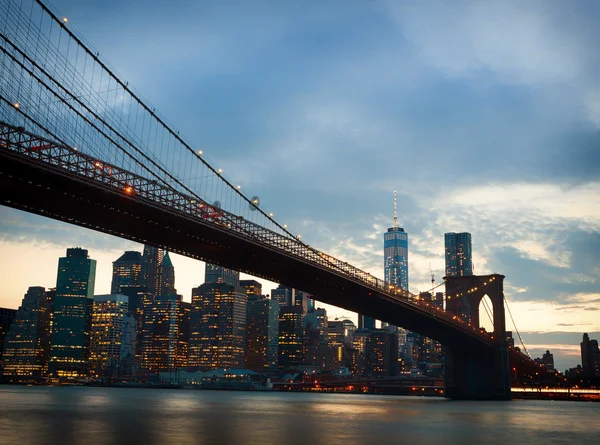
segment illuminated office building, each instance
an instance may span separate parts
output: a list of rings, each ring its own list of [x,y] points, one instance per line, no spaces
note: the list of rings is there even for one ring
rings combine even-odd
[[[279,368],[283,369],[296,367],[304,363],[304,353],[303,349],[304,337],[304,318],[306,314],[301,305],[296,305],[292,306],[284,306],[280,307],[279,324]]]
[[[330,365],[329,350],[328,327],[328,320],[326,310],[322,308],[314,309],[310,310],[305,318],[305,324],[306,324],[304,336],[305,352],[305,364],[315,366],[322,369],[329,369]]]
[[[142,256],[139,252],[133,251],[127,251],[113,263],[113,270],[111,288],[111,293],[116,294],[121,293],[121,288],[126,287],[139,286],[140,284],[142,263]]]
[[[243,288],[246,293],[247,297],[254,296],[258,297],[262,295],[262,287],[261,283],[255,280],[240,280],[239,282],[241,287]]]
[[[164,250],[149,245],[145,245],[142,257],[142,263],[140,281],[140,285],[145,287],[147,292],[154,296],[157,295],[159,288],[159,267],[163,262],[165,253]]]
[[[205,369],[236,368],[243,368],[244,363],[246,340],[246,310],[247,298],[246,293],[239,283],[237,272],[207,263],[205,276],[211,280],[196,288],[192,289],[192,305],[190,321],[190,366]]]
[[[54,294],[54,289],[46,291],[44,287],[30,287],[25,295],[6,336],[4,344],[4,353],[2,358],[4,375],[18,377],[40,377],[46,375],[50,345],[50,324]]]
[[[235,286],[240,286],[239,272],[216,265],[208,263],[206,263],[205,270],[205,283],[214,283],[225,284]]]
[[[598,341],[594,339],[590,339],[588,333],[584,333],[582,342],[580,343],[582,366],[582,374],[587,377],[600,376],[600,351]]]
[[[91,319],[96,265],[96,261],[89,258],[87,250],[79,248],[69,248],[65,257],[59,259],[56,290],[53,305],[51,344],[49,364],[49,373],[56,377],[73,377],[86,376],[88,371]]]
[[[4,347],[4,342],[6,334],[8,333],[13,320],[16,315],[17,311],[18,310],[6,308],[0,308],[0,363],[1,363],[3,347]]]
[[[397,333],[384,329],[377,329],[370,332],[365,345],[365,375],[381,377],[386,376],[393,376],[397,375],[398,368],[398,352]]]
[[[471,235],[470,233],[456,233],[453,232],[445,234],[445,254],[446,276],[469,276],[473,274]]]
[[[258,372],[268,370],[275,370],[278,366],[278,353],[279,321],[280,307],[279,303],[264,296],[257,296],[253,294],[248,294],[247,308],[246,313],[246,327],[245,368]]]
[[[187,341],[189,321],[189,305],[181,301],[181,296],[175,295],[168,296],[158,296],[152,300],[148,299],[144,301],[144,307],[141,340],[141,361],[143,367],[153,373],[178,369],[188,366],[188,352]]]
[[[175,274],[174,267],[172,263],[168,251],[164,255],[162,263],[160,263],[158,267],[157,280],[157,295],[165,297],[170,296],[176,295],[175,282]]]
[[[120,294],[112,294],[108,295],[98,295],[94,297],[92,309],[92,316],[90,342],[90,368],[96,376],[100,376],[104,374],[105,368],[113,368],[117,366],[121,359],[121,354],[124,337],[124,324],[128,311],[128,297]]]
[[[358,329],[365,330],[370,330],[375,329],[375,319],[372,318],[364,315],[359,314],[358,317]]]

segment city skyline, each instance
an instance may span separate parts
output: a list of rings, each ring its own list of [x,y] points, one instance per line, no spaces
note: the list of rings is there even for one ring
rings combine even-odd
[[[271,11],[263,17],[251,9],[230,23],[217,6],[201,18],[198,10],[182,8],[202,26],[180,27],[164,45],[152,45],[152,57],[139,48],[139,38],[152,39],[143,28],[155,20],[173,31],[162,19],[160,6],[150,3],[142,19],[126,6],[120,6],[118,15],[63,1],[54,4],[118,69],[232,177],[261,196],[261,202],[314,246],[382,277],[378,234],[389,225],[389,190],[398,185],[403,225],[411,236],[410,272],[413,291],[429,289],[429,260],[439,283],[443,266],[443,232],[468,231],[474,236],[474,260],[478,273],[495,272],[507,275],[506,293],[518,324],[534,356],[550,348],[558,361],[557,346],[576,354],[576,342],[568,342],[569,335],[600,331],[596,315],[600,296],[597,279],[600,247],[597,154],[593,149],[598,140],[598,86],[592,75],[598,62],[588,43],[598,34],[590,25],[595,16],[577,8],[566,13],[558,3],[522,7],[515,32],[507,36],[499,25],[517,8],[512,3],[501,7],[460,5],[457,11],[428,11],[385,4],[364,8],[355,4],[347,5],[347,20],[364,18],[354,39],[349,28],[333,27],[346,41],[341,42],[327,29],[336,13],[324,5],[317,11],[277,10],[291,31],[298,20],[326,42],[321,49],[308,43],[301,45]],[[108,269],[124,250],[142,250],[138,245],[2,207],[0,214],[3,255],[1,266],[13,280],[3,295],[1,305],[15,307],[29,285],[53,286],[51,274],[43,270],[55,267],[57,252],[79,244]],[[303,96],[299,94],[304,84],[283,66],[273,66],[272,86],[266,85],[247,57],[280,54],[281,48],[270,41],[275,33],[294,49],[297,59],[310,79],[323,79]],[[173,256],[178,273],[178,289],[189,302],[189,289],[201,284],[201,264]],[[410,24],[422,16],[436,24],[445,14],[459,14],[455,25],[440,25],[431,36]],[[480,41],[482,46],[466,45],[467,51],[440,53],[435,39],[448,42],[443,35],[454,35],[454,42]],[[528,42],[508,57],[481,48],[500,35],[500,50],[513,41]],[[397,147],[410,167],[401,173],[388,167]],[[203,42],[189,58],[172,49],[196,40]],[[266,23],[254,40],[237,39],[253,31],[258,20]],[[108,28],[131,30],[131,39],[104,31]],[[573,19],[556,25],[553,19],[565,13]],[[219,118],[238,131],[230,132],[222,124],[209,128]],[[171,61],[156,67],[156,53]],[[572,25],[580,32],[565,40]],[[266,136],[250,131],[258,123]],[[435,173],[432,158],[445,167]],[[32,280],[32,269],[47,276]],[[253,113],[245,114],[244,101],[252,106]],[[561,43],[551,52],[546,42]],[[490,25],[484,29],[470,17]],[[396,108],[401,101],[410,112]],[[282,133],[273,133],[272,127],[283,128]],[[108,275],[99,271],[98,282]],[[135,47],[138,59],[129,57]],[[201,39],[203,31],[213,39]],[[427,122],[435,120],[435,132]],[[394,101],[379,100],[384,94]],[[97,293],[109,292],[98,286]]]

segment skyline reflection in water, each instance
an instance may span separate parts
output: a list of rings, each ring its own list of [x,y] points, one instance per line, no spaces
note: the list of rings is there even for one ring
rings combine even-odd
[[[475,444],[596,443],[600,437],[600,425],[595,421],[600,413],[600,404],[580,402],[523,401],[501,402],[459,402],[433,398],[341,394],[282,393],[70,387],[20,387],[2,385],[0,389],[0,444],[65,444],[105,445],[125,443],[154,445],[170,443],[195,444],[284,444],[288,445],[414,443]]]

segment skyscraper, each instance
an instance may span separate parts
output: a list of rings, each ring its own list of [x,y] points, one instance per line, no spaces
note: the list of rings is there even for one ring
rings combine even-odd
[[[157,296],[172,296],[176,295],[175,282],[175,276],[174,267],[172,263],[168,252],[165,252],[163,259],[163,261],[159,264],[157,272]]]
[[[295,289],[283,285],[279,285],[278,288],[271,290],[271,299],[275,300],[282,306],[292,306],[292,300],[295,300]]]
[[[188,334],[187,330],[189,325],[189,304],[183,303],[179,295],[160,295],[151,301],[147,299],[144,303],[144,307],[141,340],[141,359],[143,367],[154,373],[182,368],[188,366],[188,348],[186,338]]]
[[[306,314],[301,305],[289,305],[280,307],[279,324],[279,367],[284,369],[295,367],[304,363],[304,318]]]
[[[121,359],[122,346],[124,342],[124,326],[125,318],[128,312],[128,297],[120,294],[111,294],[109,295],[98,295],[94,297],[92,312],[91,332],[90,339],[90,368],[96,376],[102,376],[106,368],[116,368]]]
[[[42,287],[30,287],[25,295],[8,332],[5,338],[3,361],[3,374],[7,376],[30,377],[40,377],[46,374],[50,342],[50,324],[54,294],[54,290],[47,291]]]
[[[279,303],[264,296],[257,296],[253,294],[248,294],[247,310],[246,317],[247,322],[245,360],[245,368],[258,372],[277,369],[278,361],[278,351],[279,319],[280,307]]]
[[[248,297],[252,296],[256,296],[257,297],[262,295],[262,284],[255,280],[242,280],[239,282],[240,286],[244,289]]]
[[[408,236],[403,228],[398,227],[398,222],[396,208],[396,192],[394,189],[394,220],[393,227],[388,229],[384,236],[384,276],[385,281],[398,288],[408,291],[409,280],[408,273]]]
[[[473,275],[472,254],[471,237],[471,233],[457,233],[451,232],[445,234],[445,252],[446,276],[468,276]]]
[[[397,333],[384,329],[377,329],[371,331],[365,345],[365,374],[372,376],[397,376],[398,352]]]
[[[239,286],[240,284],[239,276],[239,272],[216,265],[208,263],[206,263],[205,272],[205,283],[223,283],[228,285]]]
[[[18,310],[6,308],[0,308],[0,363],[1,363],[3,347],[4,345],[4,340],[6,335],[9,331],[13,320],[16,315],[17,311]]]
[[[116,294],[121,293],[123,287],[131,287],[140,285],[142,262],[142,256],[139,252],[133,251],[127,251],[113,263],[113,271],[111,287],[111,293]]]
[[[364,315],[359,314],[358,317],[358,329],[361,330],[371,330],[375,329],[375,319],[372,318]]]
[[[59,259],[56,290],[53,306],[53,312],[49,371],[53,375],[57,377],[75,377],[88,375],[91,317],[96,267],[96,261],[89,258],[87,250],[79,248],[69,248],[65,257]]]
[[[311,308],[305,318],[306,324],[304,336],[305,354],[305,364],[315,366],[324,369],[328,369],[330,360],[328,332],[328,319],[326,310],[322,308],[315,309]]]
[[[157,295],[158,289],[158,271],[159,265],[163,263],[164,254],[164,250],[145,244],[142,259],[142,265],[141,270],[140,285],[144,286],[148,292],[154,296]]]
[[[581,349],[582,371],[584,376],[600,376],[600,354],[599,345],[597,340],[590,340],[589,335],[586,333],[583,334],[583,339],[580,345]]]
[[[205,276],[211,280],[196,288],[192,289],[192,306],[190,320],[190,366],[204,369],[235,368],[240,368],[244,366],[244,361],[246,337],[246,308],[247,300],[246,293],[239,283],[237,272],[207,263]]]

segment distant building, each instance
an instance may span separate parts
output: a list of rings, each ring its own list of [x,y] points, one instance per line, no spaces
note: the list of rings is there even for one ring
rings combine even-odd
[[[168,252],[165,253],[162,263],[158,265],[157,286],[157,296],[168,297],[176,295],[175,282],[175,274],[174,267],[172,263]]]
[[[141,361],[143,367],[153,373],[183,368],[188,366],[188,347],[186,336],[186,328],[189,329],[189,305],[181,301],[181,296],[176,295],[158,296],[153,300],[145,302],[141,339]]]
[[[109,295],[98,295],[94,297],[92,312],[92,316],[90,340],[90,368],[96,376],[103,376],[106,368],[113,368],[117,366],[122,358],[122,351],[124,340],[124,325],[128,311],[128,297],[120,294],[111,294]]]
[[[295,296],[296,290],[290,287],[282,285],[279,285],[278,288],[271,290],[271,299],[278,302],[282,306],[290,306],[295,305],[291,302],[294,300],[295,302]]]
[[[49,365],[49,373],[56,377],[74,377],[87,376],[89,369],[91,314],[93,300],[96,266],[96,261],[89,258],[87,250],[79,248],[69,248],[65,257],[59,259],[56,291],[53,306],[53,312],[51,342]]]
[[[512,331],[506,331],[506,342],[508,347],[513,348],[515,345],[514,339],[512,335]]]
[[[364,375],[366,367],[366,346],[370,336],[371,331],[375,329],[357,329],[354,333],[352,343],[352,348],[356,351],[357,355],[356,365],[353,371],[355,375]]]
[[[330,320],[328,323],[328,339],[330,354],[329,365],[332,370],[336,370],[341,367],[352,368],[354,360],[350,355],[353,349],[352,340],[356,327],[352,321],[348,320]]]
[[[190,366],[205,369],[236,368],[243,368],[245,356],[246,334],[246,312],[247,298],[245,290],[240,286],[237,272],[207,263],[205,276],[211,280],[196,288],[192,289],[192,303],[190,327]]]
[[[299,366],[304,363],[304,318],[306,313],[301,305],[294,305],[292,306],[284,306],[280,307],[279,324],[279,368],[285,369]]]
[[[240,285],[245,291],[248,297],[252,296],[256,296],[258,297],[262,295],[262,287],[261,283],[255,280],[240,280]]]
[[[375,329],[375,319],[364,315],[359,314],[358,317],[358,329],[362,330],[366,329],[367,330],[371,330]]]
[[[586,333],[583,334],[583,340],[580,345],[581,347],[582,370],[583,376],[600,376],[600,352],[598,342],[597,340],[590,340],[589,335]]]
[[[542,358],[538,358],[534,359],[535,362],[543,366],[546,370],[547,371],[552,372],[555,370],[554,365],[553,354],[551,354],[548,349],[545,354],[543,354]]]
[[[276,370],[278,367],[278,357],[279,347],[278,343],[279,335],[279,321],[280,307],[279,303],[264,296],[258,296],[248,293],[247,309],[246,314],[246,333],[245,368],[258,372],[269,370]]]
[[[13,320],[16,315],[17,311],[18,310],[6,308],[0,308],[0,364],[2,359],[2,353],[6,334],[8,333]]]
[[[445,234],[445,252],[446,276],[469,276],[473,274],[471,235],[470,233],[457,233],[451,232]]]
[[[397,226],[397,222],[395,219],[395,225],[384,234],[384,263],[385,281],[402,290],[408,291],[409,282],[408,267],[408,236],[404,229]]]
[[[41,377],[47,374],[48,359],[50,346],[50,325],[54,295],[54,289],[47,291],[42,287],[30,287],[25,295],[5,338],[4,345],[4,352],[2,359],[4,376],[23,377]]]
[[[314,309],[310,310],[305,318],[304,346],[305,354],[305,364],[317,367],[323,370],[329,369],[329,354],[328,331],[328,320],[326,310],[322,308]]]
[[[140,285],[145,287],[147,292],[154,296],[156,296],[159,290],[159,267],[163,262],[165,253],[164,250],[145,244],[142,259],[142,265],[141,270]]]
[[[370,332],[365,347],[365,353],[366,359],[364,375],[377,377],[390,376],[394,376],[398,374],[398,352],[397,333],[384,329],[377,329]]]
[[[140,252],[134,251],[127,251],[113,263],[113,270],[111,288],[111,293],[116,294],[121,293],[121,288],[124,287],[140,286],[142,263],[142,256]]]
[[[206,263],[205,270],[205,283],[212,283],[225,284],[235,286],[240,286],[239,272],[216,265],[208,263]]]

